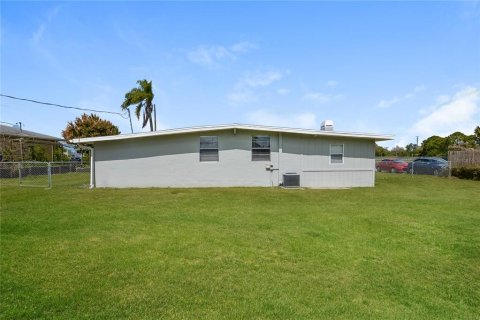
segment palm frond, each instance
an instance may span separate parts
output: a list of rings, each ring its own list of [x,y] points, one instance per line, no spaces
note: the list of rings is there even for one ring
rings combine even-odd
[[[148,122],[152,123],[152,117],[153,107],[152,103],[154,96],[152,89],[152,81],[148,81],[145,79],[137,81],[138,87],[132,89],[125,94],[125,99],[121,106],[122,110],[127,110],[130,106],[135,105],[135,114],[138,120],[140,120],[140,114],[143,108],[143,123],[142,128],[145,127]]]
[[[140,120],[140,114],[142,110],[143,106],[143,101],[141,102],[136,106],[135,110],[135,114],[138,120],[139,118]]]

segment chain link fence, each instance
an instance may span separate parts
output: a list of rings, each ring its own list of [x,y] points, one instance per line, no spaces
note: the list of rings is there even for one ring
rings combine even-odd
[[[377,172],[398,173],[404,173],[414,175],[419,174],[440,176],[444,177],[449,176],[451,165],[450,161],[444,159],[439,157],[404,157],[400,158],[394,157],[377,157],[375,160],[375,168]]]
[[[90,163],[74,162],[0,162],[0,185],[5,186],[40,187],[45,188],[67,186],[86,188],[90,186]]]

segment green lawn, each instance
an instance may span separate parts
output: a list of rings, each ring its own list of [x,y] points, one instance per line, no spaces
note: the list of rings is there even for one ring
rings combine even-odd
[[[52,174],[50,183],[52,187],[66,187],[88,188],[90,184],[90,172],[69,172],[71,173]],[[43,175],[31,175],[24,177],[20,179],[18,177],[10,178],[0,178],[0,186],[9,187],[19,187],[17,186],[34,187],[47,188],[49,185],[49,177],[45,174]]]
[[[288,190],[264,188],[191,189],[102,189],[90,190],[66,185],[48,188],[1,187],[1,316],[6,319],[118,319],[122,318],[143,319],[403,319],[480,319],[480,182],[421,176],[377,174],[377,187],[345,190]]]

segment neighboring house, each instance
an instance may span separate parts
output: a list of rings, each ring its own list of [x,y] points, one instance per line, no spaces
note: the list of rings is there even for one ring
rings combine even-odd
[[[375,141],[391,140],[392,136],[384,135],[286,128],[252,125],[231,124],[174,129],[151,132],[87,138],[74,139],[74,143],[87,143],[94,145],[94,178],[96,187],[221,187],[244,186],[278,186],[284,183],[295,185],[298,178],[300,187],[322,188],[365,187],[374,186],[375,176]]]
[[[15,126],[0,125],[0,153],[2,157],[2,161],[21,161],[28,160],[29,154],[32,150],[30,148],[35,146],[41,148],[47,160],[51,161],[53,158],[55,148],[60,146],[59,142],[63,140],[63,139],[19,128]]]

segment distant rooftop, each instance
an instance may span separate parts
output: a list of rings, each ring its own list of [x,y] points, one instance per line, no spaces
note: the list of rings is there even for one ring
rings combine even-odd
[[[369,139],[379,141],[391,140],[395,137],[392,135],[365,133],[346,132],[336,131],[330,131],[307,129],[289,128],[258,125],[242,124],[233,123],[235,124],[211,125],[182,128],[171,129],[148,132],[97,137],[72,139],[72,143],[91,143],[103,141],[122,140],[157,136],[182,134],[213,131],[228,130],[240,130],[257,131],[298,134],[303,135],[334,137],[344,137],[362,139]]]
[[[18,138],[27,138],[39,141],[52,142],[54,142],[63,141],[64,139],[43,134],[23,129],[21,131],[19,127],[14,127],[0,124],[0,135],[9,136],[9,137]]]

